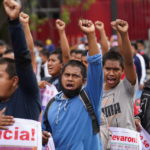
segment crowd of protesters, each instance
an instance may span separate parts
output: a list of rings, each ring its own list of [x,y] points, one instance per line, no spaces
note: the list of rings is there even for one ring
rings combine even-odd
[[[33,41],[29,26],[29,16],[23,12],[20,12],[21,8],[20,4],[13,0],[4,0],[4,8],[9,20],[9,30],[13,47],[8,46],[3,40],[0,40],[0,130],[6,130],[8,126],[14,124],[14,118],[30,119],[38,121],[41,113],[41,104],[40,89],[43,89],[50,85],[54,85],[58,93],[53,99],[49,99],[48,105],[42,115],[41,123],[43,134],[42,138],[43,145],[47,144],[49,137],[52,136],[55,144],[56,150],[92,150],[110,149],[109,136],[109,132],[108,127],[117,127],[140,131],[140,123],[150,135],[150,117],[149,113],[150,109],[150,82],[147,77],[147,70],[150,69],[148,56],[145,52],[145,46],[143,40],[135,41],[130,41],[128,33],[128,23],[122,19],[117,19],[110,24],[116,32],[109,41],[105,32],[104,23],[98,20],[94,23],[90,20],[79,20],[79,27],[85,36],[80,39],[80,43],[71,50],[65,31],[66,25],[61,19],[56,19],[56,27],[59,33],[60,45],[58,49],[48,41],[49,46],[45,46],[41,41]],[[141,106],[137,113],[134,113],[135,109],[134,104],[137,99],[141,99]],[[91,109],[87,109],[82,93],[85,94],[88,100],[87,104]],[[100,39],[98,42],[95,31],[98,30],[100,35]]]

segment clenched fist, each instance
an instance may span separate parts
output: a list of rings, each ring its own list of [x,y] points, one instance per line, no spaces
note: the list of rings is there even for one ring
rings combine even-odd
[[[17,2],[14,0],[4,0],[3,2],[4,8],[6,13],[10,19],[10,20],[14,20],[19,17],[20,9],[21,9],[21,5]]]
[[[95,27],[92,21],[90,20],[79,20],[79,26],[82,31],[86,34],[93,33],[95,32]]]

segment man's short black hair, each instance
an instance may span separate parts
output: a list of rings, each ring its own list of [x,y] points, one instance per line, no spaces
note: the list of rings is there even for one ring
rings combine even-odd
[[[135,42],[131,42],[131,45],[135,48],[133,49],[138,50],[137,43]]]
[[[63,63],[62,58],[62,52],[58,49],[50,53],[50,57],[52,55],[57,55],[59,57],[57,57],[61,63]]]
[[[44,49],[40,51],[40,54],[47,57],[48,60],[50,54],[48,50],[46,49]]]
[[[42,41],[38,40],[34,41],[34,44],[35,46],[44,47],[44,45]]]
[[[11,49],[7,49],[3,54],[3,55],[6,54],[14,53],[15,52]]]
[[[5,41],[1,40],[0,41],[0,46],[5,46],[6,45]]]
[[[70,66],[75,67],[79,67],[81,70],[81,72],[83,79],[86,79],[87,75],[86,69],[85,65],[81,62],[76,60],[70,60],[68,63],[63,66],[61,73],[61,76],[63,74],[66,68],[66,67]]]
[[[78,54],[82,54],[83,52],[83,50],[76,50],[75,53]]]
[[[111,51],[119,52],[119,47],[118,46],[114,46],[110,48],[110,52]]]
[[[74,53],[77,54],[82,54],[83,52],[83,50],[75,49],[73,50],[72,51],[71,49],[70,54]]]
[[[74,49],[70,51],[70,54],[75,53],[76,49]]]
[[[6,70],[6,71],[8,74],[10,79],[15,76],[17,75],[16,70],[15,61],[13,59],[7,58],[0,58],[0,65],[2,65],[6,64],[7,65]]]
[[[124,63],[123,58],[120,53],[112,50],[110,50],[110,51],[104,54],[103,59],[103,66],[104,66],[107,60],[118,61],[119,61],[121,67],[124,68]]]
[[[83,50],[82,55],[83,56],[87,56],[88,50]]]
[[[144,40],[137,40],[137,43],[139,43],[143,45],[144,45]]]

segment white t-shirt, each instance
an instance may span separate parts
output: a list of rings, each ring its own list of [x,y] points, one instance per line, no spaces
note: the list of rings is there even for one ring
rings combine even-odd
[[[124,80],[120,81],[120,83],[114,88],[110,90],[106,91],[104,89],[102,104],[102,111],[105,115],[107,119],[109,127],[117,127],[126,128],[130,129],[135,130],[134,116],[133,112],[134,94],[138,87],[138,81],[134,86],[125,78]],[[102,118],[102,123],[102,124],[106,124],[106,122],[103,122],[104,121]]]

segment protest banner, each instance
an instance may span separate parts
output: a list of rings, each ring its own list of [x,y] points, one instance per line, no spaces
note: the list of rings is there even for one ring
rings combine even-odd
[[[135,131],[123,128],[110,127],[110,131],[112,132],[111,145],[110,143],[111,147],[111,150],[142,150],[142,146],[140,138],[140,133],[139,133]]]
[[[41,100],[42,104],[42,111],[45,110],[47,104],[58,92],[55,86],[53,85],[46,85],[46,87],[45,88],[41,88],[40,91]]]
[[[42,137],[41,126],[40,122],[34,121],[35,120],[21,119],[15,118],[15,122],[12,126],[8,126],[8,130],[0,130],[0,150],[41,150],[42,148]]]
[[[50,137],[48,143],[45,147],[42,148],[42,150],[55,150],[55,147],[54,142],[52,137]]]
[[[150,134],[142,127],[140,128],[142,129],[140,133],[140,134],[142,145],[142,150],[150,150]]]

